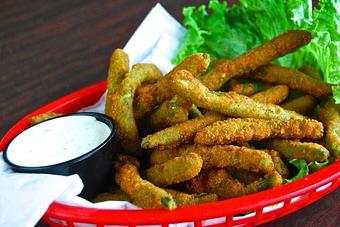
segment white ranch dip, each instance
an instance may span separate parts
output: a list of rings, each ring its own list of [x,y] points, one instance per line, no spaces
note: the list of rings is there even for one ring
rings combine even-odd
[[[71,116],[61,117],[38,124],[28,129],[16,137],[10,144],[7,150],[7,156],[10,162],[20,166],[33,167],[46,166],[60,163],[71,160],[89,152],[101,144],[109,137],[111,130],[105,123],[98,121],[95,117],[82,115],[77,115],[75,116]]]

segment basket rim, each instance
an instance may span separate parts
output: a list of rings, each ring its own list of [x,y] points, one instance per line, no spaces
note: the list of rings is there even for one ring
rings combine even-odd
[[[162,209],[124,210],[102,209],[68,205],[56,202],[52,203],[45,215],[48,216],[70,218],[76,218],[80,221],[88,221],[88,217],[102,217],[101,221],[108,222],[115,220],[117,224],[126,224],[127,219],[123,217],[127,217],[134,223],[150,224],[160,222],[178,223],[185,221],[183,217],[187,217],[187,219],[207,219],[219,217],[231,216],[243,213],[249,211],[258,211],[258,209],[292,199],[299,196],[304,195],[332,182],[329,192],[335,190],[339,185],[340,171],[340,160],[329,166],[298,180],[288,184],[280,186],[260,192],[244,196],[221,201],[191,206],[180,207],[170,211]]]

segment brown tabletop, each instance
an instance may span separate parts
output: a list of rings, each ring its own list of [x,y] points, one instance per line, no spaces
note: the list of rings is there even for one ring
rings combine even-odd
[[[141,1],[133,0],[98,0],[94,1],[76,0],[69,1],[63,0],[54,1],[10,0],[1,0],[0,6],[0,138],[18,120],[35,109],[58,98],[83,87],[105,79],[110,55],[114,48],[123,47],[149,11],[158,1],[154,0]],[[339,226],[339,201],[340,189],[309,206],[292,214],[265,225],[267,226]],[[202,4],[208,1],[197,0],[175,1],[159,1],[172,15],[180,21],[182,20],[181,10],[184,6]]]

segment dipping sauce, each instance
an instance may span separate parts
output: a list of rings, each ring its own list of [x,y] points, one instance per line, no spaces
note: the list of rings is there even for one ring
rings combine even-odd
[[[37,167],[53,165],[71,160],[81,156],[91,151],[102,144],[110,135],[112,131],[108,125],[98,120],[93,116],[81,115],[60,117],[40,123],[26,130],[13,139],[7,148],[7,157],[9,161],[18,166],[33,167]]]

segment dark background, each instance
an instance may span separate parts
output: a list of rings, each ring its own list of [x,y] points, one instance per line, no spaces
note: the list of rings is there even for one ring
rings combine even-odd
[[[149,11],[159,1],[177,20],[182,21],[181,9],[185,6],[202,4],[208,1],[196,0],[176,1],[172,0],[164,1],[149,0],[145,1],[131,0],[92,1],[78,0],[39,1],[27,0],[18,1],[10,0],[0,0],[0,139],[12,125],[24,116],[37,108],[71,92],[75,91],[83,87],[105,79],[110,55],[113,49],[123,47]],[[339,226],[339,189],[323,199],[293,214],[270,223],[265,226]]]

